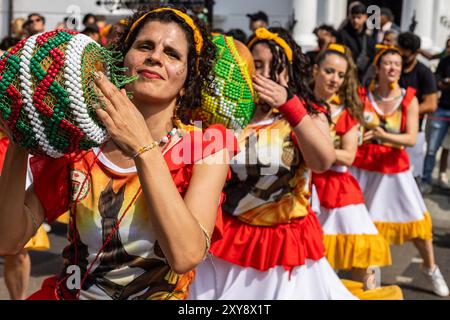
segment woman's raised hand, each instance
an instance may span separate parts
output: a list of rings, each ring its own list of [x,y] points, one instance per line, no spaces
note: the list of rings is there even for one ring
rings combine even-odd
[[[111,83],[104,74],[100,72],[96,72],[94,78],[100,97],[103,98],[105,107],[95,109],[97,115],[103,123],[111,137],[121,150],[126,154],[130,156],[136,153],[142,146],[150,144],[153,140],[143,116],[127,96],[124,89],[120,90]]]
[[[268,104],[271,108],[277,108],[281,106],[286,103],[288,96],[287,88],[287,84],[280,80],[281,84],[257,74],[253,78],[253,85],[259,97],[261,102]],[[282,77],[279,78],[282,79]]]

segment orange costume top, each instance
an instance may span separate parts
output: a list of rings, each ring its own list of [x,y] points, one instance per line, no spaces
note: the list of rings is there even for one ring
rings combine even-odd
[[[275,266],[282,266],[288,270],[305,264],[305,259],[318,260],[323,257],[322,230],[309,205],[310,189],[310,171],[306,166],[297,145],[289,124],[280,117],[263,122],[248,125],[239,137],[240,152],[231,163],[232,177],[224,189],[226,197],[223,207],[223,224],[217,226],[218,231],[214,234],[210,252],[215,256],[235,264],[264,271]]]
[[[409,170],[409,159],[404,147],[384,142],[374,140],[368,143],[365,143],[359,146],[353,166],[362,169],[384,173],[397,173]],[[398,134],[406,132],[406,126],[407,108],[415,96],[416,90],[409,86],[403,93],[403,98],[399,105],[389,114],[385,115],[378,107],[371,93],[369,93],[364,102],[364,117],[368,127],[381,126],[386,132]]]
[[[34,189],[45,209],[48,221],[52,221],[70,208],[70,221],[69,244],[64,250],[65,267],[59,276],[47,279],[42,289],[29,299],[75,299],[78,292],[81,299],[185,299],[195,272],[191,271],[185,274],[177,274],[172,271],[156,239],[144,197],[142,193],[138,175],[135,168],[122,169],[115,166],[97,148],[89,151],[55,160],[46,158],[34,157],[31,162],[34,179]],[[237,142],[232,132],[216,124],[203,132],[189,125],[184,129],[189,132],[170,146],[164,156],[174,182],[181,196],[187,191],[195,162],[226,148],[233,157],[237,150]],[[73,264],[81,269],[81,291],[71,288],[67,283],[67,268]]]

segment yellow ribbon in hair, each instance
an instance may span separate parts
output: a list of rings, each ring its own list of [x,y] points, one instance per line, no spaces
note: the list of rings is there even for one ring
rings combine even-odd
[[[293,59],[293,52],[291,48],[283,38],[279,37],[277,33],[273,33],[268,30],[265,28],[258,28],[255,32],[255,37],[248,43],[248,47],[251,48],[256,41],[262,40],[266,40],[273,41],[281,47],[284,51],[287,57],[289,62],[292,63]]]
[[[378,44],[374,47],[379,50],[375,56],[373,62],[374,65],[376,65],[382,54],[388,50],[393,50],[399,53],[400,54],[399,48],[395,46],[389,46],[381,44]]]
[[[378,44],[374,47],[379,50],[375,56],[373,61],[373,65],[376,65],[381,56],[388,50],[393,50],[400,54],[400,51],[398,47],[394,46],[390,46],[381,44]],[[372,80],[369,86],[369,91],[374,91],[376,87],[376,83],[375,80]],[[395,82],[391,82],[389,85],[391,89],[395,89],[399,83]]]
[[[328,48],[326,49],[334,51],[341,53],[345,55],[346,53],[346,47],[344,45],[336,44],[329,44]]]
[[[184,20],[186,24],[190,26],[194,33],[194,40],[197,54],[200,55],[203,47],[203,38],[199,29],[196,25],[192,18],[188,15],[179,10],[171,8],[165,7],[163,8],[159,8],[148,12],[144,14],[133,23],[129,31],[125,40],[125,43],[127,43],[130,36],[135,29],[145,17],[152,13],[155,13],[165,11],[171,11]]]

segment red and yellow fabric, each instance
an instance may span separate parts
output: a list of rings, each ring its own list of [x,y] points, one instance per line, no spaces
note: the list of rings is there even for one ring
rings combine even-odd
[[[0,130],[0,172],[2,171],[5,158],[9,142],[9,140],[7,136]]]
[[[348,270],[354,268],[366,268],[370,266],[383,266],[391,264],[389,244],[377,231],[364,204],[364,197],[356,179],[349,173],[347,166],[334,166],[323,174],[313,174],[313,181],[320,206],[318,217],[324,230],[324,245],[326,250],[325,255],[333,268],[340,270]],[[330,129],[335,148],[341,149],[342,137],[358,124],[345,107],[340,107],[332,115],[333,124]]]
[[[76,225],[76,229],[71,226],[69,236],[70,244],[64,251],[66,266],[76,264],[83,270],[87,270],[96,257],[105,240],[106,235],[113,233],[112,238],[89,273],[88,281],[80,292],[80,299],[185,299],[195,272],[191,271],[185,274],[176,274],[171,270],[155,237],[144,196],[140,192],[140,182],[136,171],[121,171],[109,163],[99,149],[95,149],[58,160],[37,157],[30,159],[34,177],[35,191],[45,209],[48,221],[54,221],[70,208],[70,226]],[[170,147],[164,155],[173,180],[181,196],[187,191],[195,162],[226,148],[232,157],[237,151],[237,142],[232,132],[221,126],[212,126],[204,131],[191,126],[184,126],[186,134]],[[66,288],[64,280],[59,287],[59,297],[54,293],[58,290],[55,279],[50,278],[43,285],[42,290],[31,297],[33,299],[73,299],[77,293]],[[126,211],[117,231],[112,229]],[[50,179],[55,182],[49,187],[46,182]]]
[[[358,149],[357,155],[351,171],[361,187],[371,217],[380,233],[392,244],[399,245],[416,238],[427,240],[431,240],[432,236],[431,219],[420,192],[409,168],[409,159],[404,147],[378,143],[374,141],[361,145]],[[407,87],[402,100],[400,106],[388,115],[382,115],[371,93],[367,95],[365,102],[365,117],[370,126],[383,125],[386,131],[398,134],[404,133],[406,129],[406,118],[409,105],[415,96],[415,90]]]
[[[394,173],[403,172],[409,170],[409,160],[408,155],[402,146],[392,144],[384,142],[379,143],[375,142],[365,143],[359,146],[353,165],[355,167],[371,171],[386,173]],[[402,101],[399,107],[394,110],[391,114],[383,115],[377,110],[371,92],[364,101],[364,116],[368,129],[382,125],[387,132],[400,134],[406,131],[406,121],[407,109],[412,100],[415,96],[416,90],[408,86],[405,93]]]
[[[213,241],[210,252],[215,256],[243,267],[251,267],[261,271],[265,271],[276,266],[282,266],[287,270],[291,270],[294,268],[305,264],[305,259],[319,260],[324,257],[323,236],[321,227],[314,214],[312,211],[304,218],[293,219],[290,223],[279,224],[269,227],[262,227],[244,223],[226,213],[223,214],[223,224],[220,228],[222,236],[219,241],[216,237]]]
[[[38,229],[36,233],[28,242],[24,248],[30,250],[47,250],[50,248],[50,244],[48,236],[42,225]],[[3,165],[9,143],[9,140],[5,133],[0,130],[0,174],[3,169]]]
[[[43,225],[41,225],[38,229],[36,233],[28,242],[25,246],[24,248],[30,250],[42,251],[50,249],[50,242],[47,233],[44,229]]]
[[[370,266],[387,266],[392,264],[391,254],[390,253],[389,244],[381,234],[338,234],[336,235],[324,234],[324,245],[326,250],[325,255],[333,269],[338,270],[350,270],[353,268],[365,269]]]
[[[210,252],[215,256],[242,267],[251,267],[261,271],[265,271],[276,266],[281,266],[287,270],[304,265],[306,259],[318,260],[322,258],[324,253],[321,228],[309,205],[310,189],[310,173],[292,136],[291,128],[288,123],[280,118],[249,125],[244,129],[239,138],[240,153],[233,159],[232,170],[233,176],[225,188],[226,200],[223,205],[223,224],[217,226],[218,232],[214,234]]]
[[[423,219],[410,222],[384,222],[376,221],[374,222],[378,230],[389,243],[396,245],[400,245],[412,239],[432,240],[432,220],[430,214],[426,211],[423,216]]]

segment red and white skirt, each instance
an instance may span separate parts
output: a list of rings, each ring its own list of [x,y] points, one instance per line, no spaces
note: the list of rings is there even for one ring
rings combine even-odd
[[[228,214],[223,214],[222,219],[217,219],[224,222],[216,229],[220,235],[213,243],[210,251],[212,255],[198,266],[195,278],[190,287],[188,299],[197,300],[223,299],[228,300],[232,299],[243,300],[304,299],[357,299],[345,287],[324,257],[324,252],[321,227],[314,214],[311,210],[306,217],[296,219],[290,223],[269,227],[263,227],[246,224]]]
[[[316,213],[324,231],[324,243],[326,251],[325,255],[333,268],[340,270],[346,270],[354,268],[367,268],[371,266],[385,266],[391,264],[391,258],[389,244],[378,231],[374,224],[364,203],[364,198],[361,190],[356,180],[348,171],[347,166],[334,166],[332,169],[322,174],[313,174],[313,209]]]
[[[375,171],[371,171],[351,166],[350,170],[352,174],[357,180],[362,190],[369,213],[379,232],[392,244],[398,245],[415,238],[430,240],[432,239],[432,226],[431,219],[424,202],[421,194],[410,170],[396,173],[383,173]]]

